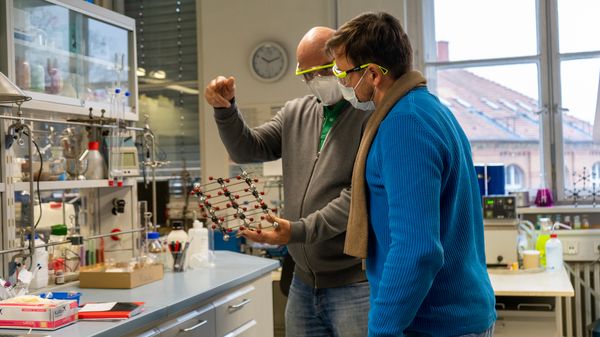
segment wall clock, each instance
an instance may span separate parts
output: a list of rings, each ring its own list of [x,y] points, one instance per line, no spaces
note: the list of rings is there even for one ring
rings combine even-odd
[[[267,82],[272,82],[281,78],[287,70],[287,54],[284,48],[277,43],[268,41],[261,43],[255,47],[250,56],[250,65],[251,73],[259,80]]]

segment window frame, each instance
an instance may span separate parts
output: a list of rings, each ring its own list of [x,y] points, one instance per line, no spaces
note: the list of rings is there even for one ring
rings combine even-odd
[[[431,88],[437,88],[435,76],[435,71],[457,68],[495,66],[522,64],[536,64],[538,71],[538,86],[540,129],[540,146],[541,170],[545,172],[546,186],[551,188],[555,197],[558,202],[567,201],[565,190],[565,185],[563,133],[562,126],[564,109],[561,102],[561,89],[560,66],[562,61],[585,59],[600,57],[600,50],[566,53],[560,54],[559,49],[558,10],[558,0],[536,1],[537,54],[527,56],[440,62],[436,61],[437,49],[435,35],[435,21],[434,0],[423,0],[421,1],[405,1],[405,24],[414,49],[414,67],[423,72]]]
[[[514,163],[506,164],[506,175],[505,173],[506,188],[507,192],[516,191],[524,189],[525,179],[524,171],[518,164]],[[517,185],[517,181],[519,184]]]

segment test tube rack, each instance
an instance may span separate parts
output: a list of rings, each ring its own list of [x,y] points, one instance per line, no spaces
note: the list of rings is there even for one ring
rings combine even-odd
[[[277,228],[278,224],[266,222],[266,216],[270,212],[276,212],[276,208],[270,209],[263,198],[264,192],[258,190],[256,184],[259,180],[252,177],[244,170],[241,175],[227,178],[219,178],[209,177],[209,182],[203,185],[195,184],[191,194],[197,196],[202,216],[211,222],[211,229],[220,231],[223,235],[223,240],[228,241],[232,232],[237,236],[241,235],[240,231],[247,230],[260,232],[264,229],[271,228]]]

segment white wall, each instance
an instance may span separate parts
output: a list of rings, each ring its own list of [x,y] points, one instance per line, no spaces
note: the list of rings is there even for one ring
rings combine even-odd
[[[202,92],[209,81],[219,75],[236,77],[236,99],[240,107],[254,108],[267,118],[270,113],[269,107],[280,105],[288,100],[308,93],[306,86],[294,74],[296,63],[296,45],[307,30],[314,26],[320,25],[335,28],[338,22],[342,23],[365,11],[376,11],[385,10],[402,20],[404,1],[400,0],[232,0],[197,0],[198,25],[199,85]],[[228,166],[228,157],[218,135],[212,114],[212,108],[205,103],[200,105],[201,164],[203,182],[209,175],[222,176],[227,174]],[[250,53],[256,45],[267,40],[278,42],[287,50],[288,62],[287,74],[278,81],[271,83],[260,82],[251,75],[249,68]]]
[[[345,22],[366,11],[370,11],[374,12],[385,11],[396,17],[402,22],[404,13],[403,9],[405,0],[337,0],[337,12],[338,26],[341,26]]]

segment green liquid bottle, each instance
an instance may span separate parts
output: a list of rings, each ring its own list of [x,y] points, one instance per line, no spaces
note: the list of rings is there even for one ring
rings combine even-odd
[[[550,234],[552,227],[552,223],[550,218],[540,218],[540,233],[537,240],[534,248],[540,252],[540,266],[545,268],[546,264],[546,243],[550,238]]]

